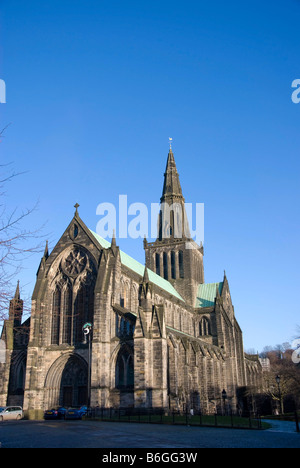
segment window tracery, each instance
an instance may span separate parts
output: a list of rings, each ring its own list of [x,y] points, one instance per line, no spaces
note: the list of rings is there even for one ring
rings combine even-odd
[[[59,345],[64,344],[75,345],[83,342],[83,338],[82,327],[86,321],[92,322],[94,305],[94,290],[96,275],[96,269],[92,260],[87,252],[78,246],[74,246],[73,248],[64,253],[55,272],[55,276],[52,282],[52,307],[51,330],[51,344]]]

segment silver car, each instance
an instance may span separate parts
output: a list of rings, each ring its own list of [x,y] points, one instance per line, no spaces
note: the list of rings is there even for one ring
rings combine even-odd
[[[11,420],[18,420],[23,418],[23,411],[21,407],[17,406],[7,406],[5,407],[0,407],[0,421]]]

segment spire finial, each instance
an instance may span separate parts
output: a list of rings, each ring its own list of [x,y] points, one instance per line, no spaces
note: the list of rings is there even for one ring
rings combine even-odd
[[[44,259],[45,257],[46,261],[49,256],[48,241],[47,239],[46,242],[44,253]]]
[[[169,137],[169,149],[171,153],[172,151],[172,144],[173,138]]]
[[[116,246],[116,240],[115,229],[113,229],[113,233],[112,237],[111,246]]]
[[[149,281],[148,269],[145,265],[143,280],[143,283],[148,283]]]

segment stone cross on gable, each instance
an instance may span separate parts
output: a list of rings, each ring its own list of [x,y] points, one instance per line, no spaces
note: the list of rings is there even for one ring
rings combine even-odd
[[[77,202],[74,206],[76,210],[75,213],[76,216],[78,213],[78,209],[80,205],[79,205]]]

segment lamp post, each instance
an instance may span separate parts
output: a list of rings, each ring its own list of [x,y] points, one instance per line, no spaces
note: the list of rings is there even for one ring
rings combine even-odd
[[[224,416],[226,413],[226,404],[227,394],[224,388],[222,392],[223,405],[224,411]]]
[[[88,343],[88,369],[87,388],[87,405],[88,409],[90,406],[90,402],[91,384],[91,340],[92,324],[88,322],[84,324],[82,328],[85,340],[86,340],[87,337]]]
[[[276,382],[278,386],[279,399],[280,403],[280,414],[282,415],[284,413],[283,406],[283,402],[281,390],[281,386],[280,385],[281,379],[280,375],[277,375],[275,378]]]

